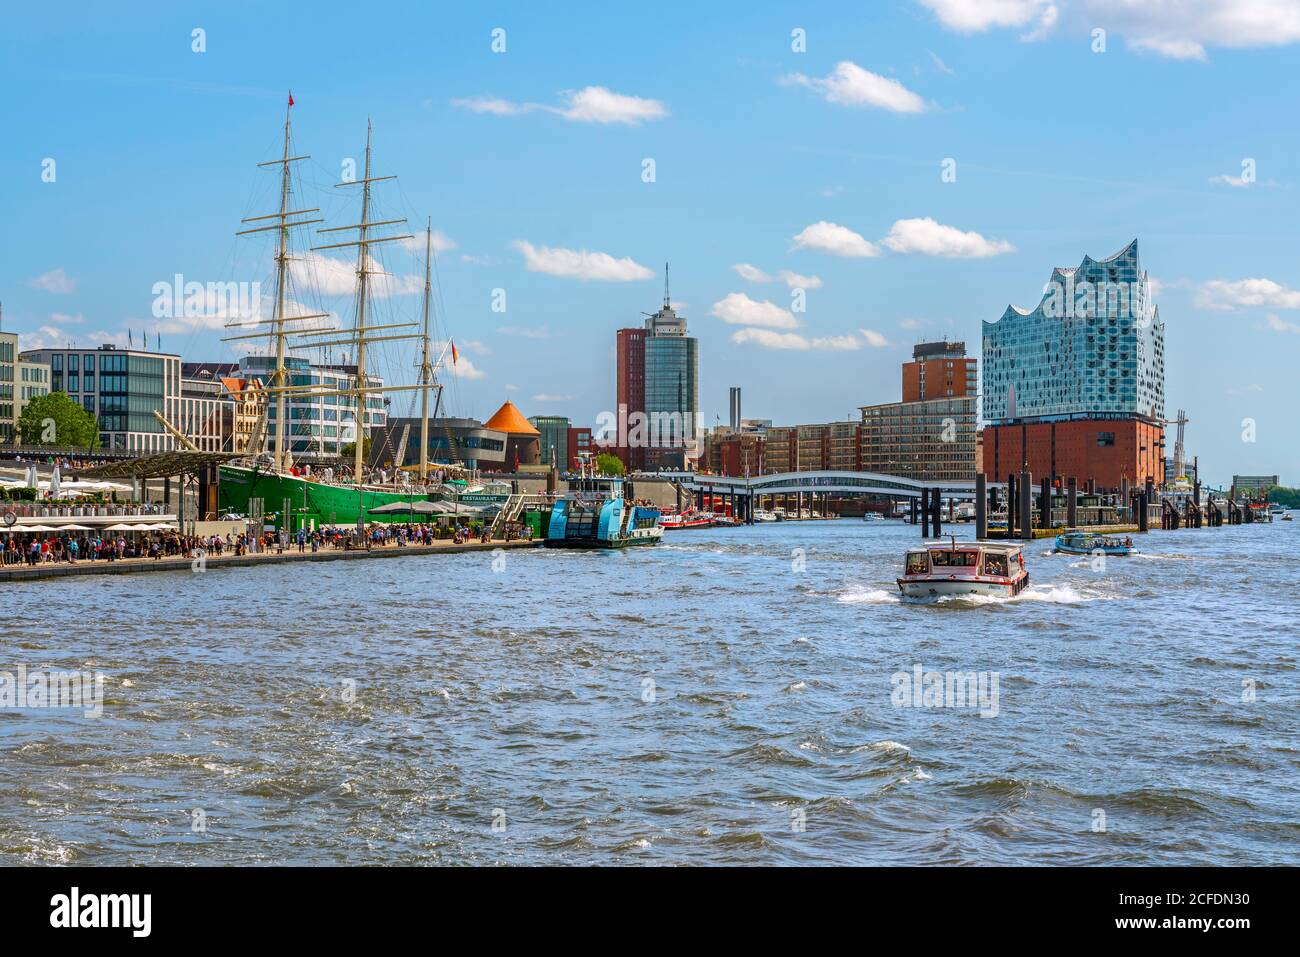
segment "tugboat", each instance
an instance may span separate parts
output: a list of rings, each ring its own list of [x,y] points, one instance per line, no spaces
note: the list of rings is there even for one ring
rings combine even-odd
[[[1012,597],[1024,590],[1029,580],[1023,557],[1023,545],[1016,543],[970,542],[957,543],[954,535],[949,542],[928,542],[918,549],[911,549],[906,553],[904,575],[896,580],[901,593],[907,598],[922,598],[940,596],[982,595],[997,597]]]
[[[1077,530],[1067,530],[1055,538],[1055,550],[1062,553],[1081,555],[1092,555],[1098,552],[1108,556],[1126,557],[1135,553],[1131,538],[1120,539],[1107,537],[1097,533]]]
[[[658,524],[660,509],[630,502],[624,496],[624,478],[596,475],[588,453],[580,453],[578,477],[571,480],[568,495],[554,504],[545,541],[547,547],[594,549],[611,549],[642,545],[654,545],[661,541],[663,530]]]

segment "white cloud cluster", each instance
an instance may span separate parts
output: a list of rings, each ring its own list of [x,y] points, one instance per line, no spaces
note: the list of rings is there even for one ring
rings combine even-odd
[[[827,102],[852,107],[873,107],[904,114],[920,113],[926,109],[925,101],[898,81],[869,71],[850,61],[841,61],[826,77],[811,77],[801,73],[790,74],[782,79],[783,84],[802,86],[819,93]]]
[[[1293,0],[918,0],[946,27],[961,32],[978,32],[993,28],[1032,28],[1023,39],[1036,40],[1050,32],[1059,19],[1086,31],[1099,27],[1123,37],[1130,47],[1173,59],[1207,59],[1207,47],[1244,48],[1286,45],[1300,41],[1300,5]]]
[[[734,292],[713,304],[710,314],[727,324],[759,327],[769,329],[797,329],[801,324],[791,312],[767,300],[757,301],[742,293]]]
[[[744,279],[750,282],[764,284],[781,281],[791,288],[817,289],[823,285],[821,278],[814,275],[804,275],[785,269],[779,271],[774,275],[770,275],[760,268],[747,263],[740,263],[732,266],[733,270]]]
[[[1267,278],[1249,278],[1238,280],[1211,280],[1202,285],[1196,295],[1196,305],[1203,308],[1226,310],[1248,307],[1267,306],[1286,309],[1300,309],[1300,291],[1296,291]]]
[[[794,237],[795,248],[808,249],[847,258],[863,258],[880,256],[880,249],[859,234],[846,227],[823,220],[808,226]]]
[[[69,276],[61,266],[28,280],[28,285],[47,292],[57,294],[68,294],[75,291],[77,282],[73,277]]]
[[[561,92],[564,106],[515,102],[492,96],[484,95],[452,100],[452,105],[475,112],[503,116],[511,116],[536,111],[552,113],[572,122],[636,125],[646,121],[662,119],[670,115],[666,105],[658,100],[617,93],[601,86],[588,86],[581,89]]]
[[[938,223],[934,219],[927,217],[899,220],[894,223],[888,236],[882,240],[883,245],[895,252],[907,254],[913,253],[950,258],[985,258],[1014,251],[1014,246],[1007,241],[987,239],[977,232],[960,230],[954,227]]]
[[[842,351],[859,349],[862,343],[855,337],[851,335],[809,338],[797,333],[788,332],[784,333],[762,328],[743,328],[733,333],[731,337],[732,341],[739,344],[754,344],[770,349],[807,351],[812,350]]]
[[[1014,251],[1015,246],[1003,240],[987,239],[977,232],[961,230],[926,218],[901,219],[895,222],[881,244],[892,251],[901,254],[919,254],[952,258],[984,258]],[[811,250],[848,258],[861,258],[881,256],[881,248],[853,230],[835,223],[820,221],[809,226],[794,237],[794,248]]]
[[[525,240],[518,240],[512,245],[524,255],[526,269],[564,278],[607,281],[633,281],[651,278],[654,274],[650,269],[628,257],[618,259],[606,253],[557,247],[535,246]]]

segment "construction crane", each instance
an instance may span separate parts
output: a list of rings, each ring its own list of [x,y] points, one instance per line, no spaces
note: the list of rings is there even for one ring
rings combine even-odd
[[[1179,409],[1175,420],[1162,419],[1164,425],[1177,425],[1177,429],[1173,455],[1173,482],[1186,481],[1186,475],[1184,474],[1186,458],[1184,441],[1186,424],[1190,421],[1187,417],[1185,410]],[[1167,475],[1166,482],[1170,481]]]

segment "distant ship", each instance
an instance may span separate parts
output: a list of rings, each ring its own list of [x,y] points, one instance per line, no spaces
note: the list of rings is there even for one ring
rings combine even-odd
[[[657,544],[662,540],[663,530],[659,525],[660,511],[656,507],[636,504],[625,499],[625,480],[621,477],[596,475],[588,453],[579,453],[578,477],[570,479],[568,494],[553,505],[545,542],[546,547],[593,549],[610,549]]]

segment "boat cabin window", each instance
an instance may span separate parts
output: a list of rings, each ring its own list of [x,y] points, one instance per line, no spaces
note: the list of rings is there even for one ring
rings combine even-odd
[[[923,551],[907,552],[906,561],[906,573],[910,575],[915,574],[926,574],[929,570],[929,557],[927,552]]]
[[[1006,577],[1008,570],[1007,555],[999,553],[989,553],[985,555],[984,564],[984,574],[1002,577]]]
[[[978,553],[974,551],[941,550],[931,552],[933,563],[936,567],[973,567],[977,564]]]

